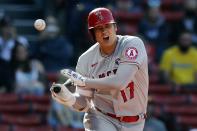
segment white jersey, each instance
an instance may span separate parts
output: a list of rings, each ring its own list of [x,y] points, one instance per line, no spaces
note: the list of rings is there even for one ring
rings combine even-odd
[[[147,54],[143,43],[141,39],[137,37],[133,36],[123,36],[117,35],[118,39],[117,45],[115,50],[113,54],[109,56],[102,56],[100,52],[100,48],[98,42],[91,47],[84,53],[80,56],[77,64],[76,71],[82,75],[91,78],[101,78],[116,74],[118,67],[122,64],[133,64],[137,66],[138,70],[134,77],[128,85],[128,86],[123,89],[119,90],[115,90],[115,89],[108,91],[97,90],[93,91],[93,95],[92,100],[95,106],[104,111],[115,114],[118,116],[132,116],[137,115],[141,113],[146,113],[147,104],[148,100],[148,63]]]

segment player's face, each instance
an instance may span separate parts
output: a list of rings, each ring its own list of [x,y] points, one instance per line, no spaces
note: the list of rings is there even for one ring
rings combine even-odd
[[[113,24],[109,23],[111,24],[100,25],[94,28],[95,36],[96,40],[100,45],[106,47],[104,46],[109,46],[114,44],[116,41],[116,34],[117,28],[115,24]]]

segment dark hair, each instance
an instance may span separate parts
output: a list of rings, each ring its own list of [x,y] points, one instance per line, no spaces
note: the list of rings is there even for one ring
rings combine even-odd
[[[7,16],[2,16],[4,17],[0,18],[0,27],[11,26],[12,25],[11,18],[10,17],[6,15]]]
[[[14,72],[18,69],[19,66],[24,72],[30,72],[31,70],[30,60],[28,57],[26,60],[22,61],[17,60],[16,54],[17,52],[17,50],[19,46],[24,46],[22,47],[27,48],[25,46],[16,40],[15,41],[15,45],[12,50],[11,55],[11,62],[10,60],[11,66]]]

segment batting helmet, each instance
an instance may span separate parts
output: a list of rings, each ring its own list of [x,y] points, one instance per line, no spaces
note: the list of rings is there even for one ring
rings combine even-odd
[[[105,8],[97,8],[93,10],[89,13],[88,18],[88,29],[91,29],[99,25],[102,25],[110,23],[115,23],[115,21],[112,15],[112,13],[109,9]]]

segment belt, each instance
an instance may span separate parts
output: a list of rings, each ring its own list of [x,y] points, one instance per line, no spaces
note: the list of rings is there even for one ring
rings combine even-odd
[[[123,116],[119,117],[114,114],[108,113],[105,112],[96,107],[95,107],[98,111],[106,115],[118,120],[118,121],[123,122],[127,122],[128,123],[133,122],[137,122],[140,118],[145,119],[147,118],[147,115],[144,113],[139,115],[133,116]]]

